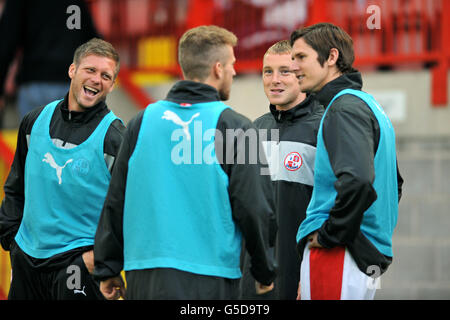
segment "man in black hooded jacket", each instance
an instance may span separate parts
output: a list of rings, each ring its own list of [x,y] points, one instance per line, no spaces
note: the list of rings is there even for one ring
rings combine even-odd
[[[318,134],[315,167],[315,186],[305,219],[300,226],[297,236],[298,248],[303,257],[301,268],[301,299],[373,299],[376,287],[369,276],[377,277],[386,271],[392,260],[392,236],[396,222],[403,181],[398,169],[395,151],[395,134],[389,119],[374,98],[361,90],[362,84],[361,74],[352,67],[354,59],[353,42],[349,35],[339,27],[328,23],[320,23],[293,32],[291,36],[292,56],[302,91],[315,93],[317,98],[326,108]]]
[[[272,183],[275,195],[276,214],[278,229],[274,251],[278,275],[275,281],[274,290],[264,295],[256,295],[252,277],[248,267],[248,254],[244,259],[244,275],[241,281],[241,298],[246,299],[295,299],[297,295],[297,289],[299,278],[300,259],[296,251],[296,244],[295,237],[299,226],[305,217],[306,209],[311,197],[313,186],[314,163],[317,131],[324,108],[310,95],[306,96],[301,90],[292,68],[291,53],[291,47],[287,39],[276,43],[269,48],[264,56],[262,77],[265,93],[270,103],[270,111],[254,121],[255,125],[259,130],[261,138],[266,134],[268,138],[263,142],[269,163]]]

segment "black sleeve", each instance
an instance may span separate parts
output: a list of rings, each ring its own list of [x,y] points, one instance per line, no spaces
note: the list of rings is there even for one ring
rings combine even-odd
[[[23,29],[22,24],[24,18],[20,16],[23,11],[24,5],[24,0],[7,0],[0,18],[0,37],[1,41],[0,50],[0,97],[3,95],[4,85],[10,64],[14,57],[16,51],[22,38],[21,34]]]
[[[116,118],[111,124],[106,134],[104,144],[104,149],[105,159],[107,163],[108,169],[111,173],[114,167],[115,161],[117,157],[120,146],[123,139],[123,136],[126,128],[122,121]]]
[[[262,143],[260,132],[262,130],[267,130],[267,128],[273,128],[273,129],[277,128],[274,118],[270,112],[260,117],[253,121],[253,124],[256,128],[258,132],[258,138]],[[274,210],[269,218],[269,246],[273,247],[275,246],[277,231],[278,233],[278,225],[276,215]],[[271,179],[264,179],[265,183],[269,183],[271,184],[270,188],[272,193],[272,198],[275,199],[275,191]],[[269,169],[268,166],[265,151],[263,155],[264,157],[264,162],[260,164],[262,164],[264,169]],[[266,139],[271,139],[270,132]]]
[[[98,280],[102,280],[116,276],[120,273],[123,268],[123,214],[126,184],[128,169],[128,162],[134,150],[143,115],[143,110],[137,116],[130,121],[123,138],[114,167],[107,194],[100,218],[95,237],[94,252],[94,261],[95,267],[93,276]]]
[[[16,149],[13,162],[11,167],[10,172],[4,185],[4,194],[5,194],[0,211],[0,241],[2,246],[5,250],[9,250],[11,243],[17,232],[21,223],[23,213],[25,197],[24,192],[24,177],[25,163],[28,150],[27,136],[31,133],[32,126],[44,107],[40,107],[35,109],[26,115],[21,122],[19,128]]]
[[[402,193],[403,185],[404,181],[400,173],[398,165],[398,160],[397,163],[397,174],[398,192],[398,200],[400,203],[401,196],[402,198]]]
[[[335,203],[330,212],[329,217],[319,230],[318,239],[319,243],[325,247],[333,247],[351,242],[358,234],[364,213],[377,198],[376,192],[372,185],[375,177],[374,166],[374,157],[378,144],[376,136],[379,132],[378,122],[368,106],[360,99],[353,96],[346,95],[337,99],[332,107],[325,116],[323,127],[323,138],[333,171],[336,177],[335,188],[337,192]]]
[[[245,242],[246,248],[251,258],[251,266],[250,270],[255,279],[262,284],[269,285],[273,280],[275,276],[273,261],[268,253],[269,241],[269,234],[274,237],[275,228],[274,221],[274,202],[270,176],[262,174],[264,171],[261,163],[267,163],[263,149],[259,141],[256,128],[248,119],[230,109],[226,109],[220,116],[217,128],[222,133],[223,143],[221,147],[216,143],[216,150],[222,166],[229,178],[229,194],[233,218],[241,231]]]

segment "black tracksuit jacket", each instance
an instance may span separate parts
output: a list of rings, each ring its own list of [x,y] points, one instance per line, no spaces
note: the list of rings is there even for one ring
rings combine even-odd
[[[307,182],[293,176],[291,182],[281,175],[272,175],[272,184],[274,191],[276,214],[278,226],[277,238],[275,246],[275,254],[277,266],[277,276],[274,290],[262,296],[256,295],[253,280],[247,270],[247,261],[244,262],[244,276],[242,280],[242,299],[295,299],[297,295],[297,290],[299,279],[300,259],[296,250],[296,236],[299,225],[306,218],[306,210],[312,194],[313,181]],[[315,100],[313,95],[308,95],[305,100],[290,110],[282,111],[276,110],[275,105],[270,105],[270,111],[254,121],[255,127],[268,130],[268,141],[275,141],[276,137],[270,136],[270,130],[278,130],[278,145],[288,144],[278,155],[278,159],[280,170],[287,170],[284,166],[284,160],[288,153],[297,150],[305,158],[302,160],[310,163],[304,163],[296,173],[300,174],[301,170],[307,170],[311,173],[310,177],[313,178],[314,158],[306,158],[302,152],[306,148],[315,152],[317,137],[320,121],[325,109]]]

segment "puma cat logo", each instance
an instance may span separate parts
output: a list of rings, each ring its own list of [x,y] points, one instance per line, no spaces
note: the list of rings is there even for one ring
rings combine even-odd
[[[170,120],[176,124],[182,127],[188,141],[189,140],[190,142],[191,138],[188,127],[191,122],[192,122],[194,118],[198,117],[201,113],[197,113],[192,116],[190,120],[186,122],[182,120],[181,119],[178,115],[173,112],[169,110],[165,110],[164,115],[163,114],[162,119]]]
[[[62,171],[66,166],[67,164],[72,162],[74,160],[72,159],[67,160],[65,164],[63,166],[59,166],[55,161],[52,155],[49,152],[44,155],[44,159],[42,161],[47,163],[53,168],[56,170],[56,174],[58,178],[59,184],[63,183],[62,182],[62,177],[61,179]]]

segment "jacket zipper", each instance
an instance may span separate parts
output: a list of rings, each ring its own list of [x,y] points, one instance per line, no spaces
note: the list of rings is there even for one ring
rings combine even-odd
[[[72,117],[71,111],[69,111],[68,114],[68,120],[70,121]],[[66,144],[67,140],[68,139],[64,139],[62,145],[63,148]]]

